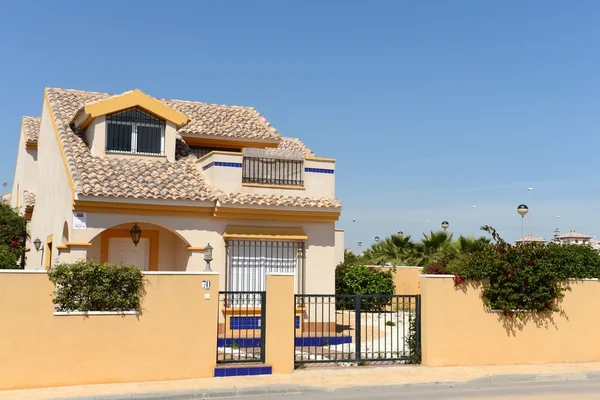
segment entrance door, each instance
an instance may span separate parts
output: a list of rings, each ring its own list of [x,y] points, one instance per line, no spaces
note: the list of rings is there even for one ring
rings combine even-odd
[[[109,239],[109,251],[108,262],[112,264],[121,265],[131,265],[148,272],[149,266],[150,243],[148,238],[141,238],[137,246],[135,246],[130,238],[121,238],[118,237]]]

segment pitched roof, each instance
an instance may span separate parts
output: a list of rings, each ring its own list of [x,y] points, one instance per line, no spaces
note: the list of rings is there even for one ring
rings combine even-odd
[[[566,233],[559,236],[560,239],[590,239],[593,237],[592,236],[577,232],[573,231]]]
[[[517,239],[516,242],[519,243],[523,242],[528,243],[534,243],[532,242],[541,243],[545,243],[546,241],[545,239],[532,236],[532,235],[525,236],[527,237]]]
[[[37,143],[39,134],[41,119],[40,117],[34,117],[24,116],[22,119],[23,128],[27,143]]]
[[[315,157],[315,155],[303,142],[296,138],[282,138],[278,146],[279,149],[298,152],[302,153],[304,157]]]
[[[10,203],[11,197],[11,192],[9,192],[1,195],[1,199],[0,201],[7,203]]]
[[[69,123],[80,108],[89,102],[108,98],[110,94],[72,90],[47,88],[46,93],[50,107],[55,119],[59,136],[63,146],[65,157],[73,182],[76,193],[84,195],[129,198],[211,201],[221,199],[223,204],[234,204],[337,208],[342,207],[336,198],[318,198],[286,197],[259,195],[227,194],[214,187],[209,186],[196,166],[196,159],[191,153],[179,134],[176,145],[176,162],[150,161],[132,158],[122,159],[93,157],[86,142],[70,128]],[[191,121],[180,129],[178,133],[210,135],[258,139],[275,139],[280,141],[280,145],[286,148],[293,148],[307,154],[314,155],[299,139],[282,139],[279,133],[253,108],[224,106],[174,100],[161,100],[170,106],[187,115]]]

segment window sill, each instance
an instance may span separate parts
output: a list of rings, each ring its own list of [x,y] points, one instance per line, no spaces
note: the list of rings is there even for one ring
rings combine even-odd
[[[272,184],[262,184],[246,183],[242,183],[243,188],[244,187],[266,188],[282,189],[297,190],[305,190],[305,186],[280,185]]]
[[[119,151],[115,151],[105,150],[105,154],[108,155],[120,155],[135,156],[150,157],[165,158],[166,156],[165,154],[161,154],[141,153],[125,152]]]

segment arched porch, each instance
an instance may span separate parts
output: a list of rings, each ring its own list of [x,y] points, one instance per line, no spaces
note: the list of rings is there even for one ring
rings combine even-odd
[[[189,266],[191,257],[189,249],[190,245],[180,234],[156,223],[133,221],[119,224],[104,230],[89,241],[90,245],[87,250],[87,258],[94,259],[114,264],[133,265],[143,270],[152,271],[187,271]],[[141,230],[139,242],[136,246],[133,241],[130,232],[135,223]]]

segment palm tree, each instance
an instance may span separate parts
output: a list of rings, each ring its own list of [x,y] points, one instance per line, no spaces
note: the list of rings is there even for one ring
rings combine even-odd
[[[424,265],[447,259],[453,257],[457,254],[457,249],[452,244],[452,235],[442,231],[435,232],[431,231],[429,235],[423,233],[423,238],[420,243],[416,245],[418,265]]]
[[[492,241],[490,239],[482,236],[478,238],[470,237],[465,237],[461,235],[454,244],[458,252],[463,253],[470,253],[479,251],[483,250],[484,247]]]
[[[415,245],[412,243],[410,235],[392,235],[387,237],[381,242],[375,244],[369,249],[364,252],[364,257],[367,262],[377,265],[384,265],[390,263],[394,265],[406,265],[414,256],[414,251]]]

